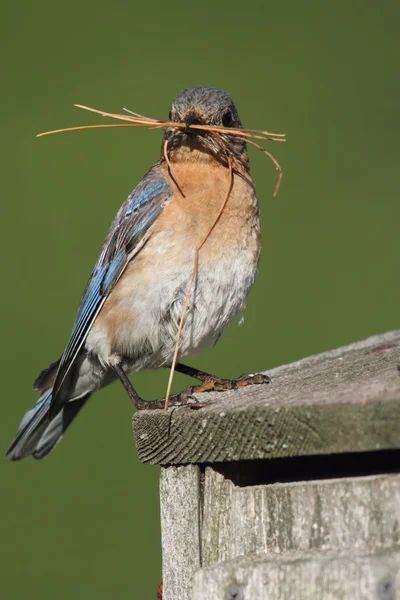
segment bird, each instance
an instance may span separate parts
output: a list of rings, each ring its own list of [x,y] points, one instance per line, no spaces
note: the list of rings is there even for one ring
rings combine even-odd
[[[184,89],[173,100],[169,115],[170,123],[185,123],[185,128],[165,127],[160,159],[152,166],[118,211],[103,244],[99,256],[82,296],[70,339],[60,359],[39,374],[32,387],[41,394],[37,402],[24,416],[5,456],[13,462],[29,456],[39,460],[50,453],[94,392],[119,379],[137,410],[164,408],[164,400],[144,400],[138,395],[127,375],[144,370],[170,367],[173,360],[180,320],[186,301],[187,309],[180,333],[178,360],[174,369],[198,380],[199,384],[169,398],[169,406],[196,406],[193,394],[270,383],[269,376],[261,374],[247,374],[235,380],[219,378],[179,362],[185,357],[213,347],[218,341],[227,325],[240,318],[258,269],[261,246],[260,213],[254,184],[250,174],[249,159],[245,139],[229,134],[229,128],[243,128],[231,95],[217,87],[200,86]],[[220,216],[219,212],[229,187],[228,153],[234,165],[229,194]],[[198,256],[193,291],[188,297],[196,251],[205,239]],[[221,127],[219,137],[201,130],[201,125]]]

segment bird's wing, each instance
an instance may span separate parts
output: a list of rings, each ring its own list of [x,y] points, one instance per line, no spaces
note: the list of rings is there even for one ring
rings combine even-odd
[[[141,249],[151,233],[153,224],[173,195],[173,191],[163,177],[158,163],[145,176],[139,184],[129,196],[118,212],[105,240],[97,262],[84,292],[69,342],[62,356],[54,384],[52,406],[56,404],[57,395],[102,306],[132,257]]]

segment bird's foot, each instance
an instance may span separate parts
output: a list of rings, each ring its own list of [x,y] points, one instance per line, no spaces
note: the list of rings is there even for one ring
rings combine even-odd
[[[234,390],[251,385],[261,385],[270,383],[271,379],[267,375],[261,374],[245,374],[238,378],[233,380],[221,378],[201,372],[197,371],[195,377],[201,376],[201,383],[197,385],[187,387],[180,393],[171,395],[166,403],[165,399],[150,401],[141,400],[135,403],[136,408],[140,410],[147,409],[153,410],[168,407],[187,407],[193,409],[198,409],[206,407],[208,403],[198,400],[194,394],[202,394],[208,392],[221,392],[230,390]]]
[[[204,378],[200,384],[195,386],[191,386],[185,389],[183,393],[189,395],[197,394],[207,392],[219,392],[231,390],[234,390],[251,385],[259,385],[271,383],[271,379],[267,375],[261,374],[245,374],[240,377],[232,380],[228,379],[224,379],[210,375]]]
[[[197,409],[207,406],[207,403],[201,402],[193,395],[212,391],[219,392],[230,390],[234,390],[251,385],[260,385],[272,382],[267,375],[261,374],[246,374],[234,380],[220,378],[180,363],[176,364],[176,370],[182,373],[198,379],[201,383],[197,385],[188,387],[180,393],[169,396],[168,401],[164,399],[158,400],[148,401],[141,398],[133,387],[129,379],[121,366],[121,359],[118,356],[113,362],[112,366],[132,401],[137,410],[158,410],[170,407],[180,407],[184,406]]]

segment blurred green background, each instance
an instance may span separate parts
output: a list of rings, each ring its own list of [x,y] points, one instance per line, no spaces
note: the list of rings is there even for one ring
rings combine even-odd
[[[100,130],[35,139],[36,132],[102,120],[72,107],[76,102],[116,112],[124,106],[149,116],[166,117],[174,95],[184,87],[203,84],[225,88],[234,97],[245,126],[288,133],[288,144],[267,147],[281,162],[285,177],[277,199],[271,198],[277,176],[271,163],[255,150],[250,153],[263,219],[263,253],[258,279],[247,306],[244,327],[232,327],[214,350],[190,361],[195,365],[227,377],[262,370],[399,326],[400,270],[399,231],[399,166],[400,46],[398,40],[399,2],[354,1],[204,2],[67,2],[7,2],[2,10],[2,202],[2,377],[1,446],[5,451],[25,410],[36,400],[30,386],[39,371],[60,355],[68,339],[79,299],[107,230],[120,204],[159,155],[160,131]],[[16,465],[1,460],[1,526],[0,597],[5,600],[24,599],[116,598],[155,599],[161,571],[157,468],[138,464],[131,432],[131,405],[121,386],[115,385],[95,395],[55,453],[41,464],[28,459]],[[163,395],[168,375],[166,371],[135,376],[138,389],[147,399]],[[175,390],[189,382],[177,375]]]

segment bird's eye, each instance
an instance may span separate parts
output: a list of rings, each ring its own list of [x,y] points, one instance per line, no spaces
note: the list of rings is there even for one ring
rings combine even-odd
[[[222,116],[222,123],[224,127],[228,127],[232,126],[233,122],[233,118],[232,114],[230,110],[226,110]]]

